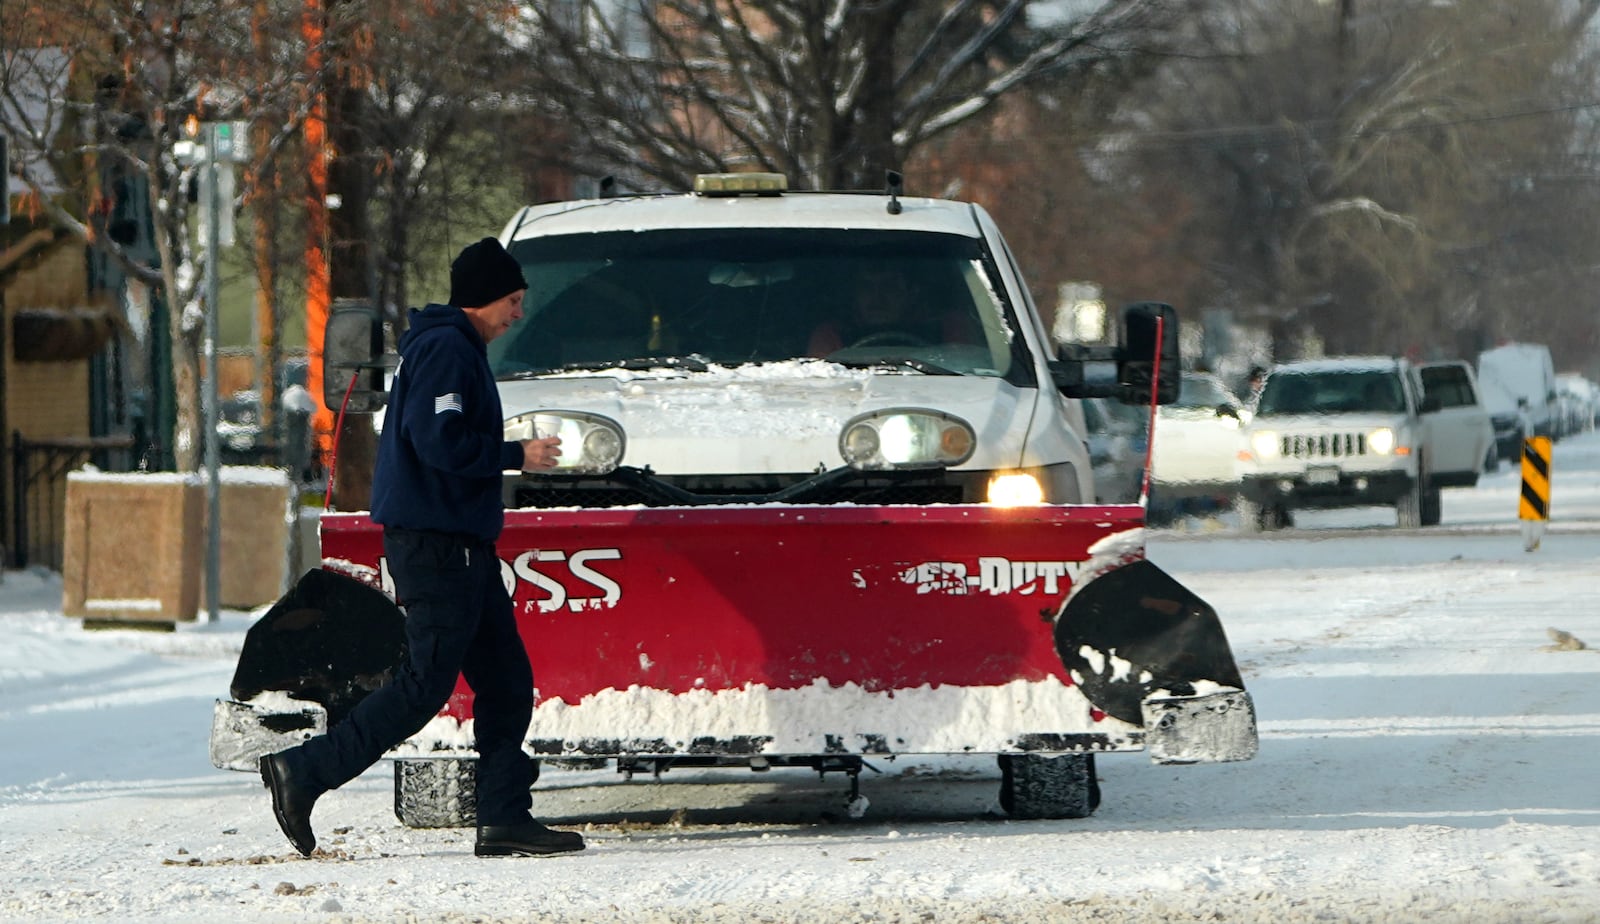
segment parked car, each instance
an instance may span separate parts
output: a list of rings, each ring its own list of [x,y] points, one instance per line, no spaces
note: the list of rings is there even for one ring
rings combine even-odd
[[[1561,435],[1564,436],[1594,430],[1596,413],[1600,411],[1600,394],[1594,382],[1577,373],[1563,373],[1556,377],[1558,411]]]
[[[1484,404],[1489,413],[1496,450],[1496,460],[1516,462],[1520,458],[1524,439],[1532,433],[1531,423],[1525,408],[1518,405],[1514,397],[1497,381],[1480,379],[1481,392]]]
[[[228,464],[255,464],[262,444],[267,441],[262,432],[262,418],[259,393],[253,390],[241,390],[219,400],[217,430],[224,462]]]
[[[1181,514],[1230,507],[1238,491],[1239,479],[1234,466],[1242,427],[1250,420],[1251,412],[1215,375],[1201,372],[1184,372],[1178,402],[1158,409],[1152,456],[1150,519],[1159,522]]]
[[[1477,377],[1483,388],[1484,403],[1494,419],[1500,456],[1505,459],[1520,459],[1522,438],[1535,435],[1557,437],[1557,396],[1554,371],[1549,349],[1542,344],[1508,343],[1480,353],[1477,364]]]

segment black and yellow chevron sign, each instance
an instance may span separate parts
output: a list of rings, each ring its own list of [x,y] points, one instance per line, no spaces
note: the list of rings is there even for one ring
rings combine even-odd
[[[1551,440],[1547,437],[1537,436],[1524,439],[1522,462],[1522,478],[1519,508],[1519,518],[1525,520],[1547,521],[1549,517]]]

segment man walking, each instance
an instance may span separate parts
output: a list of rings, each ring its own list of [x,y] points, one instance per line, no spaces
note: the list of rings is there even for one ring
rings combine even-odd
[[[522,316],[521,300],[527,287],[521,268],[495,238],[486,238],[465,248],[452,264],[450,303],[412,311],[390,391],[373,484],[371,517],[384,527],[383,545],[398,597],[406,612],[407,657],[388,684],[363,699],[346,719],[302,745],[261,758],[261,773],[280,826],[299,853],[310,857],[317,843],[309,819],[316,799],[361,774],[391,748],[421,729],[443,707],[461,674],[474,691],[478,856],[545,855],[581,850],[585,844],[579,833],[550,830],[530,815],[534,764],[521,747],[533,709],[533,676],[501,576],[495,545],[503,524],[502,471],[551,469],[560,453],[557,437],[505,442],[501,405],[487,358],[486,344],[507,332]]]

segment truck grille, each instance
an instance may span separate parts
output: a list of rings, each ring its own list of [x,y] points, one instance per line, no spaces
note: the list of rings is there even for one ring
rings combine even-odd
[[[513,506],[546,508],[567,507],[662,506],[664,501],[630,489],[587,488],[543,489],[520,487],[515,492]],[[959,504],[964,500],[960,486],[906,486],[890,488],[863,488],[859,490],[839,490],[791,501],[798,504],[832,504],[845,503],[881,505]],[[759,497],[744,502],[760,502]],[[721,503],[741,503],[730,499]]]
[[[802,476],[672,478],[652,476],[623,483],[607,479],[527,479],[514,483],[506,500],[511,508],[658,506],[674,504],[734,504],[767,502],[777,490],[802,482],[810,482],[810,488],[784,497],[785,504],[813,504],[914,505],[971,503],[981,499],[989,473],[911,473],[893,478],[869,475],[815,480]],[[690,496],[671,496],[651,488],[651,482],[674,486]]]
[[[1287,458],[1306,459],[1341,458],[1366,455],[1367,449],[1365,433],[1294,434],[1284,435],[1281,440],[1282,455]]]

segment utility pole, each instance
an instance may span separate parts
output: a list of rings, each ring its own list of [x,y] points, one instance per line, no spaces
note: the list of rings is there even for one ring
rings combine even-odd
[[[207,474],[207,531],[205,574],[207,620],[214,623],[220,619],[221,523],[220,470],[218,332],[220,288],[219,258],[223,247],[235,243],[233,213],[234,163],[249,159],[242,129],[227,121],[202,124],[198,142],[180,141],[173,151],[181,163],[198,166],[201,171],[201,213],[205,250],[203,352],[204,365],[202,397],[204,462]]]
[[[10,243],[10,170],[9,137],[0,132],[0,255],[4,254]],[[6,380],[4,359],[7,349],[5,284],[0,278],[0,459],[11,449],[5,434],[9,432],[5,408]],[[0,532],[0,572],[10,563],[9,552],[5,545],[3,532]],[[0,489],[0,512],[4,511],[4,493]],[[10,472],[7,466],[0,464],[0,471]],[[22,498],[13,498],[13,503],[22,503]],[[22,542],[22,537],[14,537],[14,541]]]
[[[10,220],[10,203],[9,182],[10,172],[9,149],[9,136],[0,133],[0,225],[8,224]]]
[[[329,292],[332,304],[362,304],[382,312],[381,306],[373,305],[374,271],[370,256],[372,237],[369,214],[375,175],[380,173],[370,154],[368,88],[364,85],[361,29],[342,31],[329,46],[330,57],[339,65],[332,68],[327,94],[328,134],[333,154],[328,163],[328,189],[339,205],[328,214]],[[370,413],[349,414],[338,437],[339,461],[332,490],[339,510],[370,509],[372,482],[378,442]],[[330,11],[353,6],[348,0],[323,0]]]

